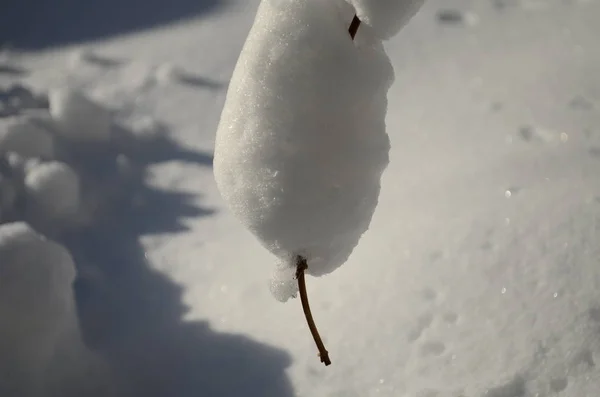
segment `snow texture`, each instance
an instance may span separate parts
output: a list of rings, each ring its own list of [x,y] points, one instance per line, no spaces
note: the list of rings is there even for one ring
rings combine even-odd
[[[15,116],[6,119],[0,126],[0,154],[4,153],[13,152],[28,157],[32,157],[46,159],[53,159],[55,156],[55,146],[54,137],[45,129],[36,123],[34,117],[27,115]]]
[[[133,388],[125,387],[127,397],[207,396],[558,397],[596,397],[600,388],[600,233],[600,85],[598,45],[600,2],[592,0],[557,0],[429,1],[401,34],[386,43],[386,50],[397,69],[397,82],[388,93],[387,130],[393,143],[371,231],[364,236],[347,264],[327,278],[311,279],[308,288],[317,323],[334,362],[330,371],[319,363],[299,305],[280,305],[271,297],[259,268],[270,262],[268,250],[257,250],[255,240],[236,222],[215,188],[210,155],[225,92],[209,82],[227,82],[254,16],[259,0],[231,0],[220,12],[128,35],[119,35],[83,45],[91,47],[94,55],[74,67],[67,62],[74,47],[56,47],[40,53],[8,49],[0,54],[0,121],[47,108],[47,101],[17,85],[24,84],[44,93],[66,79],[119,114],[118,122],[142,121],[148,114],[169,126],[167,133],[181,145],[148,143],[143,133],[109,151],[104,145],[64,145],[67,140],[57,136],[58,160],[67,162],[80,176],[85,201],[100,201],[102,211],[91,210],[91,222],[65,240],[45,231],[71,251],[85,285],[75,284],[82,335]],[[0,156],[0,195],[7,193],[1,206],[23,209],[23,172],[37,164],[11,153]],[[58,34],[69,19],[31,21],[31,13],[23,13],[22,33],[35,40],[46,39],[43,28]],[[118,151],[148,176],[145,183],[137,176],[125,191],[114,166]],[[195,80],[153,78],[154,66],[168,64],[198,73]],[[93,387],[95,377],[83,377],[52,362],[51,369]],[[29,379],[7,354],[1,353],[0,366]],[[91,397],[90,393],[50,393],[46,389],[36,397]],[[358,28],[358,44],[374,29],[365,22]],[[355,10],[340,8],[345,30]],[[294,269],[281,267],[281,276],[288,281]],[[105,193],[114,189],[119,200],[107,199]],[[91,2],[114,12],[108,2]],[[29,396],[1,391],[1,397]],[[116,162],[127,174],[127,159]]]
[[[273,273],[269,284],[271,292],[276,299],[281,302],[286,302],[289,298],[296,297],[299,291],[299,287],[297,282],[295,279],[296,269],[285,262],[277,263],[276,269]]]
[[[301,255],[308,259],[308,273],[316,277],[330,273],[345,262],[368,227],[378,201],[381,175],[388,163],[389,140],[385,128],[386,94],[393,80],[393,69],[379,40],[366,32],[354,42],[346,31],[353,15],[344,1],[266,1],[262,2],[232,77],[217,134],[214,165],[215,177],[222,195],[235,214],[285,266],[294,266],[294,256]]]
[[[53,162],[41,163],[33,165],[26,171],[25,182],[25,187],[27,200],[33,220],[41,217],[54,220],[68,220],[74,216],[78,212],[80,205],[80,185],[79,178],[74,170],[66,164],[56,161]]]
[[[17,192],[12,180],[7,174],[6,170],[0,170],[0,222],[6,221],[9,215],[12,210],[16,200],[17,196]]]
[[[374,31],[376,35],[382,39],[388,39],[397,34],[401,29],[417,12],[426,0],[347,0],[355,9],[357,15],[362,22],[370,26]]]
[[[143,179],[143,173],[128,155],[132,154],[143,155],[143,145],[152,144],[153,136],[137,141],[135,132],[125,128],[111,129],[116,124],[110,119],[103,135],[112,139],[85,146],[86,137],[75,136],[75,132],[85,135],[88,130],[79,117],[84,113],[94,129],[110,113],[98,104],[91,104],[83,92],[62,88],[54,91],[53,103],[59,103],[60,111],[51,115],[47,108],[27,109],[16,106],[3,125],[5,133],[0,152],[0,223],[0,265],[0,352],[0,395],[10,397],[59,397],[90,396],[115,397],[124,387],[102,357],[85,347],[76,309],[74,292],[75,264],[66,246],[78,254],[81,247],[72,247],[73,234],[88,233],[107,217],[133,208],[133,185]],[[77,283],[101,288],[103,272],[83,263],[84,272],[77,277]],[[55,138],[57,124],[70,133]],[[162,139],[159,144],[164,147],[170,141]],[[22,96],[27,89],[23,86],[19,92]]]
[[[35,395],[33,390],[22,390],[24,388],[40,386],[40,379],[53,354],[61,334],[69,323],[76,323],[71,285],[75,277],[75,265],[66,249],[36,233],[31,227],[21,222],[0,225],[0,316],[3,325],[0,329],[0,389],[10,396],[22,395],[26,396]],[[10,371],[4,365],[14,366]],[[13,375],[4,378],[8,373]]]
[[[109,111],[96,103],[79,91],[66,87],[63,87],[52,90],[49,94],[50,112],[57,128],[57,134],[75,142],[108,142],[110,138],[111,124],[111,115]]]

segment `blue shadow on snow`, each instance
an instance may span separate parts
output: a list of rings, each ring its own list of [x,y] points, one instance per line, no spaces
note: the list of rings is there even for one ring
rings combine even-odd
[[[0,8],[0,46],[7,45],[17,49],[34,50],[107,38],[113,36],[130,33],[195,17],[211,11],[224,4],[224,0],[2,0]]]
[[[156,189],[145,183],[143,173],[139,173],[125,185],[114,190],[122,193],[113,197],[111,208],[98,208],[102,213],[90,227],[65,234],[58,238],[71,252],[81,273],[74,286],[79,318],[85,343],[106,358],[114,372],[123,376],[127,382],[126,396],[131,397],[202,397],[206,396],[233,397],[291,397],[295,394],[285,372],[292,360],[286,352],[254,341],[244,336],[213,331],[207,321],[183,321],[187,308],[182,302],[182,288],[152,268],[139,241],[140,236],[157,233],[175,234],[188,231],[184,220],[191,217],[209,216],[214,212],[197,204],[198,198],[184,192]],[[211,167],[212,155],[184,149],[164,136],[129,150],[128,156],[142,166],[168,161],[190,162],[201,167]],[[89,180],[94,180],[102,194],[110,194],[111,182],[115,184],[114,153],[110,149],[78,148],[69,152],[79,154],[68,159]],[[131,197],[137,197],[136,204],[132,204]]]

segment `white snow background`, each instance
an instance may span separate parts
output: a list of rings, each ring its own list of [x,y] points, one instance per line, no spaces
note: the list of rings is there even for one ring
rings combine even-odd
[[[106,1],[42,3],[9,0],[8,12],[0,11],[0,134],[3,138],[15,120],[30,120],[27,134],[37,137],[25,157],[42,156],[42,161],[6,160],[0,169],[0,206],[14,206],[4,220],[26,219],[47,241],[22,225],[0,225],[0,336],[0,396],[239,396],[546,397],[550,396],[595,397],[600,389],[600,260],[598,225],[600,210],[600,89],[598,44],[600,4],[597,0],[430,0],[398,35],[384,44],[397,74],[388,97],[387,129],[392,148],[373,222],[346,264],[327,276],[307,279],[313,313],[334,364],[326,368],[320,364],[298,300],[277,303],[267,288],[274,258],[231,216],[217,191],[211,167],[215,133],[231,73],[251,25],[258,0],[199,1]],[[52,94],[66,86],[81,93],[99,106],[76,124],[86,138],[79,142],[52,109]],[[35,310],[53,306],[46,289],[69,280],[73,265],[77,271],[73,290],[57,298],[61,322],[35,317]],[[37,331],[60,328],[39,352],[31,347]],[[40,144],[43,134],[54,138],[55,149]],[[77,175],[74,180],[63,167],[47,160],[63,162]],[[110,116],[107,136],[100,131]],[[26,307],[26,315],[15,313],[15,307]],[[24,177],[40,166],[36,177]]]

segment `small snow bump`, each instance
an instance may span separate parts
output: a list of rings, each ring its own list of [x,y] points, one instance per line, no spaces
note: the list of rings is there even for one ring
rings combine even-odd
[[[68,220],[77,213],[80,207],[80,183],[79,178],[75,171],[68,165],[60,162],[50,162],[46,163],[41,163],[32,167],[27,173],[25,179],[26,194],[28,211],[33,220]]]
[[[492,5],[498,10],[503,10],[508,7],[515,6],[517,5],[517,0],[492,0]]]
[[[31,157],[47,159],[53,159],[55,156],[55,141],[53,135],[44,128],[36,123],[34,118],[21,116],[10,117],[1,127],[0,132],[0,153],[13,152],[25,157]]]
[[[416,342],[421,336],[423,332],[423,329],[419,327],[416,327],[414,328],[408,332],[407,336],[407,340],[412,343],[412,342]]]
[[[504,108],[504,104],[502,102],[496,101],[490,105],[490,109],[494,112],[496,112],[500,111]]]
[[[591,320],[595,322],[600,323],[600,307],[594,307],[589,310],[589,316]]]
[[[596,158],[600,158],[600,147],[591,147],[588,151],[589,155]]]
[[[586,348],[576,354],[573,358],[571,362],[571,367],[575,368],[580,367],[584,367],[585,369],[589,369],[595,367],[595,362],[592,351]]]
[[[428,288],[426,288],[421,291],[421,296],[424,301],[431,302],[436,300],[437,298],[437,293],[434,289]]]
[[[507,188],[504,193],[504,194],[506,198],[510,198],[516,194],[521,190],[521,188],[514,186]]]
[[[573,109],[580,110],[592,110],[594,106],[593,102],[587,98],[583,96],[575,96],[569,103],[569,107]]]
[[[134,167],[130,159],[124,154],[121,153],[116,156],[115,161],[116,168],[118,172],[119,176],[125,179],[130,178],[134,173]]]
[[[559,377],[557,378],[551,379],[549,383],[550,387],[553,392],[561,392],[565,390],[567,388],[568,384],[568,378],[564,377]]]
[[[449,324],[453,324],[457,323],[459,317],[457,313],[453,312],[446,312],[442,317],[445,322]]]
[[[422,314],[418,317],[418,325],[422,328],[426,328],[430,326],[433,320],[433,316],[432,313],[427,312]]]
[[[158,82],[162,84],[167,84],[179,80],[182,72],[178,67],[169,63],[160,65],[155,72],[155,77]]]
[[[421,390],[416,393],[416,397],[435,397],[439,396],[439,392],[437,390],[429,389],[424,389],[422,390]]]
[[[446,349],[446,347],[444,343],[439,341],[430,341],[423,343],[423,344],[420,349],[421,354],[424,356],[432,355],[437,356],[441,355]]]
[[[531,126],[525,125],[526,126],[521,126],[518,131],[520,136],[523,140],[528,142],[531,141],[534,135],[534,130]]]
[[[82,92],[68,88],[59,88],[51,91],[49,95],[50,103],[50,113],[55,123],[57,128],[56,132],[64,138],[74,142],[109,142],[111,134],[112,117],[110,111],[89,98]]]
[[[68,59],[69,66],[75,69],[82,65],[86,63],[87,59],[91,56],[92,53],[90,49],[86,48],[79,48],[72,52]]]
[[[437,11],[436,15],[438,22],[444,24],[451,24],[455,25],[464,23],[464,18],[463,14],[460,10],[454,9],[443,9]]]
[[[489,389],[484,393],[482,397],[524,397],[526,394],[526,383],[524,377],[518,376],[506,383]]]
[[[166,63],[157,67],[154,75],[157,82],[164,85],[168,84],[177,83],[194,87],[200,87],[210,89],[215,89],[220,88],[222,84],[209,78],[204,77],[193,74],[171,63]]]
[[[429,256],[431,261],[436,261],[443,257],[443,253],[441,250],[437,250],[432,252],[431,252]]]
[[[433,320],[433,315],[430,313],[424,313],[417,318],[417,322],[415,326],[408,332],[407,338],[410,342],[414,342],[420,338],[425,330],[430,326]]]

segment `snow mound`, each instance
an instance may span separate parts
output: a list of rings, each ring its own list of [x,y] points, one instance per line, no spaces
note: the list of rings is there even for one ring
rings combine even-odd
[[[4,153],[13,152],[26,157],[32,157],[46,159],[51,159],[55,158],[55,146],[54,137],[46,130],[35,122],[35,119],[29,115],[22,115],[8,118],[0,124],[0,153]]]
[[[103,359],[87,349],[82,340],[72,286],[76,276],[75,263],[66,248],[36,232],[31,226],[23,222],[0,224],[0,320],[3,325],[0,329],[0,396],[48,397],[85,396],[118,396],[111,380],[111,374]]]
[[[0,304],[6,305],[10,302],[8,309],[2,305],[3,313],[14,310],[23,315],[30,321],[42,321],[52,327],[60,323],[52,320],[60,319],[64,309],[63,304],[67,299],[65,291],[70,291],[70,285],[73,281],[75,276],[75,268],[72,260],[65,248],[45,238],[33,230],[30,226],[23,222],[0,224],[0,245],[2,277],[0,279],[2,285],[1,292],[7,299],[0,300]],[[12,300],[7,298],[13,294],[20,294],[21,298]],[[16,307],[17,302],[27,306],[26,310]],[[50,308],[54,303],[56,310],[45,310]],[[30,291],[26,295],[23,291]],[[39,306],[44,306],[44,310]]]
[[[17,197],[17,193],[16,188],[13,184],[9,177],[0,172],[0,223],[4,222],[8,217],[8,213],[14,205]],[[4,171],[9,170],[7,162],[3,164],[0,164],[0,167],[6,167]]]
[[[426,0],[347,0],[355,9],[357,15],[362,22],[370,26],[378,37],[382,39],[388,39],[397,34],[401,29],[417,12]]]
[[[378,201],[380,178],[388,163],[389,140],[386,130],[387,92],[394,78],[393,69],[380,41],[367,31],[353,42],[347,31],[352,16],[343,0],[325,2],[320,0],[296,1],[267,0],[262,2],[232,77],[217,133],[214,164],[214,172],[219,190],[233,212],[260,240],[265,246],[289,267],[295,267],[294,259],[298,254],[308,259],[308,274],[319,276],[330,273],[345,262],[368,227]]]
[[[51,91],[49,108],[15,107],[8,116],[0,118],[0,324],[11,324],[0,328],[0,395],[36,397],[116,395],[115,384],[118,380],[110,371],[105,361],[90,351],[84,344],[75,307],[73,285],[76,275],[75,263],[65,246],[79,250],[71,244],[73,236],[97,227],[109,217],[116,218],[125,211],[133,210],[139,200],[137,187],[142,187],[145,176],[142,166],[148,162],[148,148],[167,143],[159,134],[157,123],[151,120],[130,128],[119,125],[107,108],[89,99],[83,92],[62,87]],[[77,280],[88,279],[87,274],[79,274]],[[12,376],[17,362],[19,376]]]
[[[145,175],[131,158],[144,156],[144,148],[160,138],[157,132],[148,133],[149,128],[157,123],[148,121],[141,125],[133,125],[127,128],[118,125],[110,110],[92,100],[84,93],[68,87],[60,87],[50,91],[49,100],[38,97],[39,103],[49,102],[49,110],[42,107],[17,109],[14,114],[0,119],[0,183],[2,190],[0,197],[0,221],[26,221],[39,231],[57,236],[68,229],[92,225],[108,213],[135,200],[129,187]],[[19,86],[21,91],[27,91],[26,87]]]
[[[54,161],[55,162],[42,163],[35,165],[28,170],[25,177],[25,183],[26,195],[31,212],[34,217],[41,217],[63,221],[73,217],[78,213],[80,206],[80,185],[79,178],[75,171],[70,167],[62,162]]]
[[[19,83],[14,83],[5,88],[0,87],[0,117],[7,117],[17,115],[21,113],[25,110],[44,109],[48,107],[48,102],[44,95],[35,92]]]
[[[56,132],[67,139],[71,140],[89,142],[109,142],[112,119],[110,111],[91,100],[80,92],[70,88],[62,87],[50,91],[49,95],[50,113],[56,124],[57,129]]]
[[[20,391],[25,392],[22,387],[35,387],[29,383],[38,381],[53,354],[60,336],[69,323],[76,321],[71,286],[75,276],[75,266],[67,250],[58,244],[46,239],[23,222],[0,225],[0,300],[0,316],[3,325],[0,329],[0,384],[13,386],[7,389],[12,392]],[[11,371],[4,365],[19,366],[16,379],[9,375]],[[8,395],[31,395],[27,393],[21,394],[12,394]]]

